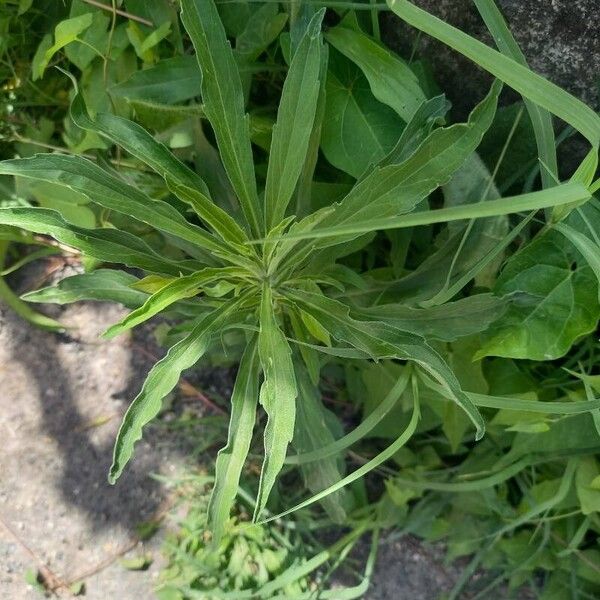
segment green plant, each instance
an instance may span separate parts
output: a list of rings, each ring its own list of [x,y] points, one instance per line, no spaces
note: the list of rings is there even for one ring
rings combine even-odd
[[[330,546],[325,548],[312,534],[323,525],[310,519],[297,521],[290,519],[271,526],[247,524],[254,502],[251,496],[241,488],[231,517],[226,524],[222,538],[216,547],[205,529],[213,478],[189,472],[185,477],[170,483],[180,500],[171,512],[175,527],[168,536],[163,548],[168,564],[162,572],[157,594],[160,600],[182,600],[186,598],[221,598],[308,599],[317,596],[323,598],[349,599],[361,597],[368,587],[374,563],[376,544],[371,550],[364,573],[353,587],[324,589],[332,573],[347,557],[367,527],[357,527]]]
[[[122,472],[145,425],[159,413],[162,398],[173,389],[182,373],[220,342],[242,358],[232,398],[229,438],[217,460],[214,490],[207,511],[216,544],[222,538],[251,442],[259,401],[266,414],[264,456],[254,519],[260,519],[283,465],[300,466],[312,496],[286,513],[321,501],[330,517],[342,523],[355,506],[346,486],[398,456],[414,434],[441,426],[455,452],[475,426],[477,440],[483,437],[488,409],[547,415],[596,414],[600,404],[592,397],[575,403],[562,397],[522,398],[509,389],[494,394],[469,388],[478,375],[466,366],[471,359],[491,356],[542,361],[562,358],[576,342],[596,328],[600,311],[597,289],[600,216],[596,193],[600,119],[590,108],[529,70],[492,1],[476,2],[501,51],[493,50],[402,0],[390,1],[389,8],[414,26],[438,38],[475,61],[498,79],[465,123],[446,126],[447,102],[429,92],[407,64],[364,32],[364,20],[340,8],[342,21],[321,34],[324,11],[294,4],[284,14],[274,5],[264,4],[250,34],[222,5],[223,22],[212,0],[182,0],[182,19],[195,50],[200,71],[189,56],[169,58],[119,84],[113,90],[136,103],[138,116],[178,115],[174,135],[183,137],[189,124],[206,164],[193,170],[139,125],[102,107],[91,115],[81,92],[72,99],[71,118],[86,136],[120,146],[136,165],[151,169],[162,179],[118,170],[100,153],[95,163],[83,157],[52,154],[0,162],[0,173],[65,187],[90,202],[98,227],[81,226],[44,207],[1,207],[0,223],[53,237],[101,263],[118,263],[138,270],[136,274],[104,268],[64,280],[58,286],[28,295],[28,300],[66,302],[84,298],[117,300],[135,310],[106,333],[116,336],[168,309],[179,321],[169,334],[170,351],[154,368],[127,413],[117,439],[110,477],[114,482]],[[501,80],[524,96],[536,143],[542,190],[517,189],[504,198],[494,180],[521,117],[519,112],[496,165],[488,165],[474,152],[496,122]],[[322,370],[339,364],[350,379],[369,371],[385,392],[367,395],[370,404],[359,427],[343,436],[339,421],[322,405],[318,385]],[[584,136],[593,147],[569,182],[559,183],[551,112]],[[348,476],[339,454],[383,426],[391,413],[396,416],[389,445]],[[161,78],[174,68],[203,80],[167,97],[170,88]],[[279,105],[275,119],[257,102],[246,116],[246,98],[265,97]],[[359,146],[343,124],[347,121],[360,131]],[[483,335],[483,341],[469,349],[469,337]],[[392,520],[380,517],[371,520],[375,529]],[[202,104],[179,105],[201,94]],[[199,113],[211,130],[197,129]],[[272,74],[272,79],[251,78],[255,72]],[[439,209],[438,187],[443,189],[444,206]],[[512,254],[517,240],[529,242]],[[297,454],[285,457],[291,441]],[[234,53],[226,36],[237,38]],[[280,33],[289,18],[289,32]]]

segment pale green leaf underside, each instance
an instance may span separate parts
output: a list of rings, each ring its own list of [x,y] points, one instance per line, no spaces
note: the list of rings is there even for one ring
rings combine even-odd
[[[25,294],[21,297],[28,302],[66,304],[84,300],[110,301],[120,303],[129,308],[136,308],[142,305],[149,296],[145,293],[129,287],[138,281],[136,277],[124,271],[113,269],[99,269],[91,272],[72,276],[62,280],[55,285]]]

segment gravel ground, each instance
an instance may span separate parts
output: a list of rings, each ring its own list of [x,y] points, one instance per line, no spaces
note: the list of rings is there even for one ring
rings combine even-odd
[[[72,328],[68,337],[43,332],[28,326],[4,308],[0,308],[0,434],[3,444],[0,460],[0,581],[0,598],[10,600],[40,598],[39,593],[24,583],[24,570],[37,567],[33,554],[63,581],[71,581],[134,543],[134,526],[159,512],[165,494],[158,483],[148,477],[149,473],[173,474],[183,463],[183,459],[172,445],[151,435],[140,445],[138,455],[117,486],[110,486],[106,479],[115,434],[126,403],[139,386],[148,367],[148,359],[133,352],[129,340],[98,341],[98,334],[109,324],[119,319],[124,311],[115,306],[83,304],[66,308],[60,319]],[[156,562],[147,573],[128,571],[116,563],[86,580],[87,599],[102,600],[115,596],[124,600],[152,598],[152,585],[158,569]],[[129,555],[150,551],[155,555],[160,542],[159,537],[146,548],[136,547]]]
[[[150,429],[131,464],[117,486],[109,486],[106,479],[115,434],[127,400],[133,397],[152,361],[139,349],[150,345],[149,339],[133,340],[123,337],[110,341],[99,341],[98,334],[122,316],[124,310],[112,305],[83,303],[60,310],[60,320],[71,328],[66,336],[35,330],[0,305],[0,434],[3,444],[0,460],[0,600],[35,600],[42,596],[24,580],[25,571],[44,565],[58,578],[69,583],[130,547],[136,545],[126,556],[133,557],[149,552],[155,560],[147,572],[126,571],[118,560],[85,579],[87,600],[153,600],[153,588],[162,563],[160,554],[161,534],[143,545],[135,543],[134,525],[159,513],[167,493],[148,474],[174,474],[185,466],[185,448],[158,429]],[[440,551],[423,548],[416,540],[410,539],[382,544],[373,586],[365,598],[372,600],[434,600],[455,581],[456,571],[442,567]],[[209,386],[210,378],[203,377],[200,384]],[[71,597],[64,589],[59,595]]]

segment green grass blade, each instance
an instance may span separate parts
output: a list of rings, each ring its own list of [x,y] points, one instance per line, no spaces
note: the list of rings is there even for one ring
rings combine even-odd
[[[414,27],[439,40],[465,56],[539,106],[551,112],[575,128],[597,149],[600,144],[600,117],[590,107],[559,87],[533,72],[515,60],[506,56],[419,8],[407,0],[388,0],[388,6],[398,16]]]
[[[97,165],[82,157],[53,154],[40,154],[30,158],[0,161],[0,174],[19,176],[60,185],[82,194],[100,206],[126,215],[159,230],[213,252],[227,251],[227,246],[199,227],[188,223],[185,219],[175,208],[163,201],[151,199],[138,189],[111,175]]]
[[[213,334],[231,313],[238,309],[241,299],[232,304],[226,304],[200,320],[190,334],[170,348],[166,356],[154,365],[144,383],[141,391],[128,408],[119,430],[115,444],[112,464],[109,475],[109,482],[114,484],[133,455],[135,443],[141,439],[143,427],[157,416],[161,408],[163,398],[175,388],[183,371],[193,366],[207,351]]]
[[[505,396],[495,396],[469,392],[465,392],[471,400],[477,407],[509,410],[530,412],[551,415],[573,415],[591,412],[600,408],[600,399],[572,402],[574,401],[538,401],[526,400]],[[448,396],[444,389],[429,378],[420,374],[421,378],[428,387],[446,397]]]
[[[268,416],[264,434],[265,454],[259,485],[257,501],[254,516],[255,522],[265,507],[276,478],[284,463],[289,442],[293,439],[295,421],[296,401],[298,393],[290,347],[276,320],[271,288],[265,283],[262,293],[260,312],[260,327],[258,339],[258,347],[261,365],[264,375],[264,380],[260,392],[260,401]]]
[[[205,113],[213,128],[224,166],[252,231],[255,235],[263,232],[263,213],[257,192],[253,158],[250,138],[249,121],[244,108],[244,98],[240,75],[235,59],[213,0],[181,0],[182,21],[193,43],[202,73],[202,94]]]
[[[231,413],[227,443],[218,453],[215,469],[215,481],[208,507],[208,526],[213,536],[213,544],[218,544],[222,537],[237,493],[241,474],[250,446],[256,417],[259,389],[259,363],[256,340],[254,338],[246,348],[241,361],[231,399]]]
[[[361,32],[342,25],[329,30],[325,37],[330,44],[358,66],[367,78],[373,94],[379,101],[391,107],[404,121],[409,122],[419,107],[427,99],[420,87],[416,76],[407,64],[387,49]]]
[[[93,132],[113,142],[150,167],[163,178],[167,174],[179,185],[183,185],[197,189],[206,195],[210,195],[208,189],[202,178],[175,157],[165,145],[155,140],[153,136],[141,126],[127,119],[107,113],[97,113],[93,119],[89,115],[82,93],[77,93],[73,99],[70,109],[70,115],[75,124],[82,129]]]
[[[198,264],[193,261],[171,261],[158,255],[144,242],[132,234],[111,228],[86,229],[67,223],[57,211],[41,208],[0,208],[0,224],[16,226],[40,234],[48,235],[62,243],[78,249],[84,253],[105,262],[124,264],[131,267],[136,267],[154,273],[178,276],[182,273],[188,273],[198,270]]]
[[[320,88],[321,60],[322,47],[321,24],[325,11],[323,9],[313,16],[302,38],[294,55],[284,84],[276,122],[273,128],[265,192],[265,220],[268,231],[282,221],[305,163],[315,117]]]
[[[365,464],[335,484],[293,507],[262,522],[267,523],[284,517],[297,511],[305,508],[340,490],[346,486],[358,480],[394,456],[411,438],[415,432],[420,418],[420,408],[417,394],[414,403],[412,417],[407,427],[395,441],[383,451]]]
[[[558,170],[555,138],[552,117],[549,111],[542,108],[527,98],[523,98],[531,120],[538,150],[539,159],[542,164],[541,175],[544,188],[553,187],[558,179]],[[528,69],[526,58],[514,38],[494,0],[473,0],[495,42],[502,54],[511,58]]]
[[[330,227],[325,229],[318,229],[305,233],[299,233],[291,232],[286,235],[286,239],[309,239],[365,233],[373,231],[420,226],[455,221],[499,216],[536,210],[589,200],[591,196],[587,188],[579,183],[568,182],[554,188],[512,197],[507,197],[495,200],[456,206],[430,211],[416,212],[396,217],[392,217],[370,221],[364,221],[359,224]]]
[[[302,465],[307,463],[316,461],[339,454],[345,449],[359,441],[367,435],[377,424],[381,422],[390,411],[398,402],[405,390],[408,383],[410,373],[409,369],[405,369],[402,375],[394,385],[388,394],[380,404],[355,428],[349,433],[341,438],[326,446],[318,448],[313,451],[287,457],[286,464]]]

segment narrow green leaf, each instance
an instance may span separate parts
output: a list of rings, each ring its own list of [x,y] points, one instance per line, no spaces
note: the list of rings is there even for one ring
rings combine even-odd
[[[70,109],[71,118],[78,127],[95,133],[110,140],[149,166],[161,177],[167,175],[179,185],[184,185],[199,190],[206,195],[210,194],[204,181],[170,152],[164,144],[156,141],[152,135],[139,125],[127,119],[107,113],[97,113],[94,119],[90,118],[82,93],[77,93],[73,99]]]
[[[496,297],[491,294],[477,294],[454,302],[447,302],[441,305],[424,308],[415,308],[399,303],[383,304],[355,311],[362,317],[388,323],[404,331],[413,332],[427,339],[431,338],[446,341],[452,341],[484,331],[489,325],[503,314],[507,307],[507,301]]]
[[[252,339],[247,346],[241,361],[231,399],[231,413],[227,443],[218,453],[215,469],[215,481],[208,507],[208,526],[213,536],[213,544],[217,545],[223,536],[233,503],[237,494],[242,469],[250,447],[255,421],[259,390],[259,363],[256,339]]]
[[[258,339],[258,347],[261,365],[264,375],[264,380],[260,392],[260,401],[268,416],[264,434],[265,454],[260,480],[254,520],[258,518],[264,509],[278,474],[283,466],[289,442],[293,439],[295,422],[296,400],[298,393],[290,347],[277,322],[271,288],[265,283],[262,292],[260,312],[260,329]]]
[[[443,119],[451,105],[444,95],[440,95],[423,102],[415,112],[403,130],[398,141],[394,147],[378,164],[373,166],[382,167],[394,164],[400,164],[410,157],[431,132],[431,128],[436,121]]]
[[[0,161],[0,174],[19,176],[39,181],[44,181],[61,185],[82,194],[102,207],[122,213],[159,230],[170,234],[197,245],[206,250],[227,253],[227,246],[199,227],[191,224],[173,207],[165,202],[149,198],[143,192],[106,172],[101,167],[82,157],[53,154],[40,154],[30,158]]]
[[[37,327],[50,331],[64,331],[65,327],[57,321],[35,311],[17,296],[8,285],[3,277],[0,277],[0,301],[4,303],[10,308],[19,316]]]
[[[154,365],[145,381],[141,391],[128,408],[118,433],[114,449],[113,460],[109,476],[109,482],[114,484],[133,455],[135,443],[142,438],[142,428],[157,416],[162,406],[162,399],[175,388],[183,371],[193,366],[205,353],[208,348],[213,334],[235,310],[239,310],[242,300],[226,304],[201,319],[184,339],[172,346],[165,357]]]
[[[286,511],[265,520],[265,523],[281,518],[311,505],[342,489],[344,487],[361,478],[394,456],[410,439],[416,431],[420,417],[420,409],[418,395],[416,395],[411,419],[407,427],[402,433],[391,445],[365,464],[335,484]]]
[[[202,73],[202,94],[206,115],[214,130],[223,163],[240,203],[245,216],[255,235],[263,232],[263,215],[257,192],[249,128],[249,121],[244,109],[244,99],[239,71],[235,59],[213,0],[182,0],[182,21],[192,40]]]
[[[381,102],[391,107],[406,122],[410,121],[415,113],[426,98],[418,83],[417,78],[405,62],[384,47],[361,32],[342,25],[329,30],[325,36],[327,41],[340,52],[359,66],[369,82],[374,96]]]
[[[250,254],[247,247],[244,247],[244,243],[248,241],[248,237],[244,231],[230,215],[212,201],[207,195],[197,188],[193,188],[187,185],[182,185],[178,184],[167,175],[166,180],[170,190],[180,199],[190,204],[200,219],[210,227],[226,242],[232,245],[236,251],[246,255]]]
[[[287,207],[291,199],[301,172],[304,165],[314,122],[320,86],[319,77],[321,70],[321,56],[322,40],[320,32],[325,8],[314,15],[294,55],[284,84],[276,122],[273,129],[265,192],[265,221],[269,230],[283,219]]]
[[[537,145],[539,158],[542,163],[541,175],[544,188],[553,187],[558,179],[558,170],[556,150],[556,143],[551,114],[547,111],[525,97],[524,101],[532,123]],[[480,13],[496,44],[502,53],[522,65],[528,68],[526,58],[514,38],[494,0],[474,0],[475,5]]]
[[[600,117],[590,107],[559,87],[533,72],[515,60],[506,56],[419,8],[407,0],[388,0],[388,6],[397,15],[414,27],[434,37],[462,54],[539,106],[549,111],[565,121],[586,137],[595,149],[600,145]]]
[[[85,229],[68,223],[56,211],[42,208],[0,208],[0,224],[17,226],[39,234],[49,235],[62,243],[78,249],[88,255],[105,262],[118,263],[152,272],[177,276],[182,273],[198,270],[199,264],[194,261],[171,261],[158,255],[144,242],[134,235],[114,229],[108,228]]]
[[[314,229],[307,233],[303,233],[291,231],[286,235],[286,239],[302,239],[325,238],[332,236],[343,236],[381,230],[411,227],[461,220],[493,217],[524,212],[589,200],[591,196],[588,190],[582,185],[578,183],[565,183],[554,188],[512,197],[507,197],[482,203],[475,203],[429,211],[419,212],[369,221],[364,221],[359,224],[330,227],[321,229]]]
[[[113,269],[100,269],[87,273],[75,275],[59,281],[56,285],[33,291],[23,295],[22,299],[28,302],[43,303],[67,304],[83,300],[92,300],[117,302],[129,308],[136,308],[142,305],[146,300],[148,295],[131,287],[138,279],[125,271]]]
[[[301,234],[302,222],[297,233],[289,233],[289,238],[325,238],[332,234],[341,236],[342,232],[352,234],[376,230],[364,224],[386,222],[387,220],[404,221],[405,216],[398,216],[412,211],[417,204],[451,176],[473,152],[492,122],[501,86],[495,83],[487,97],[473,110],[468,122],[434,130],[412,155],[398,166],[394,164],[374,169],[352,189],[340,203],[326,209],[330,211],[308,234]],[[340,239],[334,239],[328,243],[341,243]],[[326,245],[325,240],[318,245]]]
[[[297,407],[296,426],[292,445],[301,456],[318,454],[318,450],[335,442],[330,423],[338,424],[336,417],[325,408],[322,403],[319,390],[312,381],[306,369],[299,367],[296,371],[300,395],[300,400]],[[306,486],[311,492],[316,493],[336,483],[343,478],[344,472],[342,468],[343,463],[336,454],[316,456],[315,460],[298,462]],[[350,499],[343,489],[336,493],[323,499],[322,506],[329,517],[336,523],[344,523],[347,516],[346,510],[350,508],[349,503]]]

